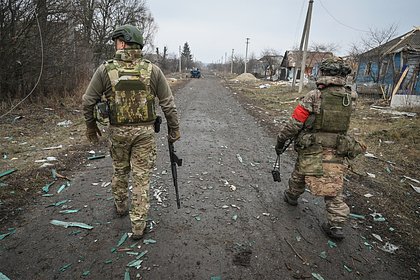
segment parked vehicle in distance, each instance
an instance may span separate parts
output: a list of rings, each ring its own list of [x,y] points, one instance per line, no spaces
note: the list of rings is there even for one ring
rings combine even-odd
[[[198,68],[194,68],[190,71],[191,75],[191,78],[201,78],[201,73],[199,69]]]

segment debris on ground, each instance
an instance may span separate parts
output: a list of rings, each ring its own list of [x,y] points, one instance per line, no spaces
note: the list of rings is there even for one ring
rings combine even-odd
[[[128,234],[126,233],[124,233],[117,244],[117,247],[119,247],[127,240],[128,236]]]
[[[395,251],[399,249],[399,247],[388,242],[386,242],[386,244],[384,246],[380,247],[380,249],[386,252],[393,254],[395,253]]]
[[[4,176],[10,175],[11,174],[16,171],[18,170],[16,169],[11,169],[6,171],[5,171],[1,173],[0,174],[0,178]]]
[[[9,280],[11,279],[7,277],[7,276],[0,272],[0,279],[3,280]]]
[[[45,193],[48,193],[49,192],[49,188],[56,182],[54,181],[52,182],[51,182],[47,184],[42,187],[42,191]]]
[[[321,251],[323,252],[320,252],[319,256],[323,259],[327,259],[327,253],[325,251]]]
[[[130,262],[125,266],[130,267],[136,267],[134,268],[138,269],[140,268],[143,261],[144,260],[138,260],[136,259]]]
[[[236,156],[240,163],[243,163],[243,160],[240,154],[236,154]]]
[[[15,233],[16,231],[16,229],[14,228],[9,228],[8,230],[9,232],[4,234],[0,234],[0,240],[2,240],[8,236]]]
[[[129,269],[126,269],[124,276],[124,280],[130,280],[130,278]]]
[[[57,123],[57,126],[64,127],[66,128],[72,125],[74,123],[70,120],[67,120]]]
[[[344,263],[343,266],[347,271],[348,272],[352,272],[352,269],[346,265]]]
[[[105,155],[96,155],[88,157],[88,160],[95,160],[105,158]]]
[[[383,216],[382,214],[378,213],[374,212],[376,213],[369,214],[374,218],[372,219],[376,222],[384,222],[386,220]]]
[[[47,150],[62,149],[63,147],[63,145],[57,145],[59,146],[54,146],[43,148],[43,150]]]
[[[47,206],[46,205],[46,209],[48,207],[57,207],[62,205],[68,202],[70,200],[61,200],[63,201],[59,201],[55,203],[51,204]]]
[[[56,220],[51,220],[50,222],[52,225],[61,226],[66,228],[71,227],[79,227],[81,228],[90,230],[94,228],[93,226],[84,223],[76,222],[67,222]]]
[[[59,272],[64,272],[65,271],[73,265],[69,263],[64,265],[59,269],[61,271]]]
[[[312,275],[315,279],[320,280],[324,280],[324,278],[318,273],[312,273]]]
[[[351,213],[349,215],[350,218],[357,219],[365,219],[365,217],[366,216],[357,214]]]
[[[328,240],[328,244],[329,248],[333,248],[337,247],[337,244],[334,242],[330,240]]]
[[[69,209],[65,210],[60,210],[59,213],[65,214],[69,214],[76,213],[80,211],[80,209]]]
[[[405,112],[401,111],[393,110],[389,107],[384,107],[372,105],[370,109],[375,110],[376,110],[382,113],[386,113],[399,116],[403,116],[410,117],[412,118],[417,116],[417,114],[412,112]]]

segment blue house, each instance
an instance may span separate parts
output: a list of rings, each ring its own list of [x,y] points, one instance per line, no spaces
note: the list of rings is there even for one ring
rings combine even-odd
[[[386,99],[390,100],[397,96],[414,96],[412,100],[418,100],[420,97],[420,79],[419,75],[420,65],[420,27],[417,27],[409,32],[386,43],[376,48],[370,50],[362,54],[359,59],[357,74],[355,80],[356,88],[359,93],[372,93],[381,95]]]

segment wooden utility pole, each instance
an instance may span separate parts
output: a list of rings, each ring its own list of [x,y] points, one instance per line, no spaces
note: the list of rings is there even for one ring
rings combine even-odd
[[[247,61],[248,51],[249,39],[251,38],[246,38],[246,49],[245,62],[245,66],[244,73],[247,73]]]
[[[313,0],[309,0],[308,12],[307,13],[307,18],[305,22],[306,27],[305,38],[304,48],[302,57],[301,68],[301,73],[300,77],[299,90],[298,92],[301,93],[303,88],[304,76],[304,75],[306,68],[306,64],[307,50],[309,38],[309,34],[311,22],[311,16],[312,12]]]
[[[304,27],[302,34],[299,50],[299,56],[302,56],[302,61],[301,65],[305,65],[303,67],[301,66],[300,81],[303,81],[304,72],[306,67],[306,56],[307,44],[309,37],[309,33],[311,17],[312,10],[313,0],[309,0],[309,4],[306,16]],[[294,90],[296,81],[297,73],[299,69],[296,64],[298,62],[295,62],[295,67],[294,65],[293,71],[292,90]],[[305,54],[302,54],[303,49],[304,45],[306,45],[305,50]],[[305,56],[305,60],[303,60],[303,56]],[[301,89],[299,89],[299,92],[301,92]]]

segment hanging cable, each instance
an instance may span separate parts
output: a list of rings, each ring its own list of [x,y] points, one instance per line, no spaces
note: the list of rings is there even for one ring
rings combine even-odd
[[[298,20],[298,22],[302,22],[301,21],[303,14],[304,8],[306,1],[307,0],[303,0],[302,3]],[[295,36],[295,44],[298,45],[297,41],[298,35],[299,24],[296,24],[295,34],[294,38]]]
[[[19,102],[14,106],[7,112],[4,114],[0,116],[0,118],[2,118],[9,114],[15,109],[29,97],[34,91],[37,87],[41,79],[43,71],[44,61],[43,39],[42,36],[40,24],[38,18],[35,7],[34,9],[34,13],[37,24],[38,29],[40,38],[41,58],[41,63],[40,72],[36,83],[28,95],[27,95]]]
[[[355,28],[343,23],[340,21],[330,13],[328,9],[324,6],[321,0],[318,0],[320,3],[322,7],[330,17],[336,21],[338,23],[346,27],[356,31],[368,33],[369,31],[359,29]]]

